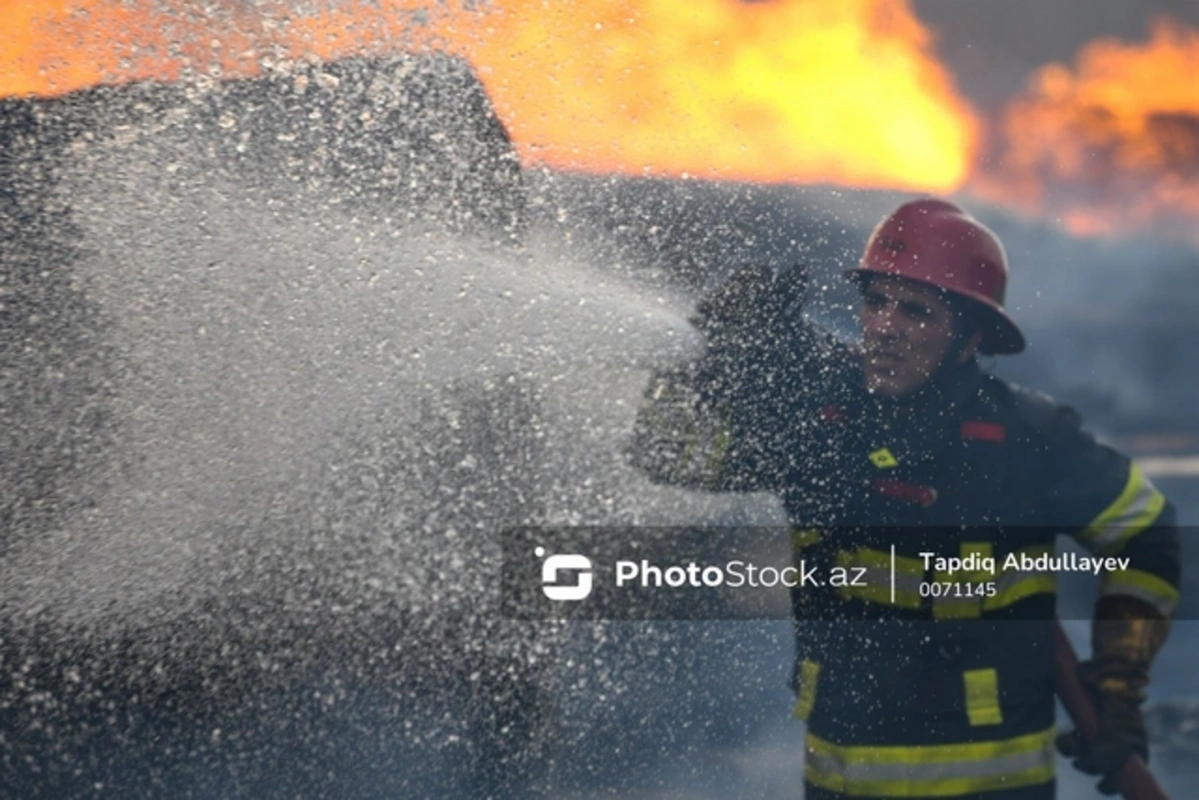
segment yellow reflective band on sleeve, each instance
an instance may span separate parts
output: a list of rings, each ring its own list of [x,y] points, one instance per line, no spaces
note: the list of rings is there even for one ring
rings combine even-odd
[[[963,676],[967,716],[972,727],[1002,724],[1002,716],[999,699],[997,671],[991,668],[964,671]]]
[[[995,581],[996,593],[983,601],[983,611],[992,611],[1007,607],[1027,598],[1040,594],[1056,594],[1056,577],[1052,572],[1042,571],[1026,571],[1015,569],[1001,569]],[[1051,555],[1054,549],[1050,546],[1040,545],[1021,549],[1012,554],[1018,558],[1024,554],[1033,559],[1043,555]],[[997,566],[1002,566],[1004,559],[1000,559]]]
[[[902,746],[840,746],[821,739],[809,733],[806,740],[805,777],[812,785],[852,797],[900,798],[947,797],[1043,784],[1053,780],[1055,761],[1054,741],[1056,729],[1051,727],[1042,731],[1014,738],[987,742],[910,747]]]
[[[1105,575],[1101,592],[1103,596],[1114,595],[1121,595],[1134,597],[1149,604],[1165,617],[1170,618],[1180,599],[1179,590],[1166,581],[1149,572],[1129,569],[1111,572]]]
[[[638,413],[640,417],[650,429],[660,433],[678,433],[680,429],[690,427],[689,423],[695,419],[688,409],[693,405],[685,394],[667,381],[660,380],[654,389],[648,403],[642,406]]]
[[[1164,498],[1135,462],[1130,464],[1129,475],[1124,488],[1120,495],[1079,533],[1078,537],[1086,546],[1103,555],[1112,555],[1119,552],[1128,540],[1150,526],[1157,519],[1165,505]]]
[[[714,482],[719,476],[724,467],[724,457],[728,447],[730,436],[728,425],[722,425],[717,431],[711,444],[708,456],[708,462],[705,469],[705,473],[711,476]]]
[[[973,555],[979,558],[989,558],[993,557],[993,544],[990,542],[963,542],[960,547],[960,552],[962,557],[967,558]],[[970,573],[973,579],[984,579],[994,577],[994,576],[986,572]]]
[[[662,376],[649,393],[647,402],[639,409],[635,428],[641,448],[652,454],[644,466],[661,479],[681,485],[714,489],[719,487],[730,442],[730,428],[721,414],[700,409],[693,393],[684,390]]]
[[[822,534],[819,528],[807,528],[805,529],[794,529],[791,535],[791,541],[793,549],[799,549],[817,544],[822,540]]]
[[[793,716],[800,720],[806,720],[810,715],[815,703],[820,667],[818,663],[805,659],[800,663],[799,689],[796,702],[793,711]]]
[[[698,435],[694,433],[690,433],[686,435],[683,449],[679,458],[680,466],[685,468],[691,464],[699,439]]]
[[[892,604],[891,591],[891,553],[865,548],[859,548],[852,551],[841,551],[836,554],[836,566],[851,571],[850,576],[855,584],[837,587],[838,594],[844,599],[853,599],[910,609],[920,609],[922,604],[920,590],[924,574],[922,559],[899,556],[895,558],[895,600]]]
[[[896,467],[898,462],[894,455],[887,448],[883,447],[869,454],[869,457],[874,466],[881,469],[886,469]]]
[[[692,421],[691,432],[685,437],[684,444],[676,468],[679,478],[690,485],[716,487],[719,483],[724,466],[724,457],[727,451],[730,436],[728,426],[715,420]]]

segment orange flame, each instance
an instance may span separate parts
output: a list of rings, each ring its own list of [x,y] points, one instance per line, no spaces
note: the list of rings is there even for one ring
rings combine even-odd
[[[1026,95],[1008,107],[1003,126],[1005,137],[999,165],[980,174],[971,184],[976,193],[1041,214],[1054,216],[1075,233],[1092,234],[1151,227],[1192,237],[1199,214],[1199,80],[1199,32],[1161,19],[1153,27],[1150,41],[1136,45],[1110,40],[1093,41],[1081,53],[1073,70],[1059,63],[1046,66],[1034,75]]]
[[[635,173],[647,171],[766,181],[821,181],[943,190],[953,189],[966,179],[976,134],[971,116],[954,92],[950,79],[930,55],[930,36],[902,2],[876,1],[743,3],[736,0],[643,0],[636,2],[561,3],[520,0],[479,21],[482,34],[465,44],[524,152],[553,164]]]
[[[327,58],[437,43],[472,60],[526,162],[574,169],[775,182],[822,182],[941,191],[954,190],[966,180],[974,155],[978,125],[931,52],[932,37],[903,0],[796,0],[752,3],[733,0],[502,0],[481,11],[426,11],[415,1],[339,2],[309,15],[291,11],[283,3],[229,4],[218,16],[201,18],[150,0],[0,0],[0,94],[58,93],[91,84],[151,77],[173,80],[188,72],[252,75],[273,58]]]

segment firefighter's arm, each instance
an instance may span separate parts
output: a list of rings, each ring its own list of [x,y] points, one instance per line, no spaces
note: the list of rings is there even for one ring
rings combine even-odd
[[[743,470],[729,469],[728,448],[731,432],[728,408],[717,407],[704,398],[699,371],[693,367],[657,372],[651,378],[638,412],[628,453],[629,461],[656,482],[714,491],[726,488],[727,476],[741,474]]]
[[[1127,559],[1127,567],[1104,574],[1096,618],[1129,616],[1127,609],[1137,609],[1140,617],[1167,622],[1178,604],[1181,575],[1180,543],[1174,507],[1130,457],[1098,441],[1079,427],[1077,413],[1064,408],[1053,438],[1060,455],[1055,497],[1066,517],[1086,524],[1073,530],[1074,539],[1096,554]]]
[[[1145,610],[1143,616],[1168,620],[1178,602],[1181,571],[1179,538],[1174,507],[1130,457],[1098,441],[1081,427],[1078,414],[1068,407],[1057,407],[1044,444],[1047,523],[1067,527],[1077,542],[1098,555],[1127,558],[1127,568],[1104,574],[1099,605],[1100,612],[1119,606]]]
[[[1127,559],[1126,567],[1104,574],[1092,626],[1092,658],[1080,666],[1080,676],[1099,700],[1100,724],[1099,737],[1086,748],[1076,736],[1063,739],[1062,748],[1082,771],[1105,776],[1099,788],[1107,794],[1115,792],[1115,775],[1132,752],[1148,758],[1148,740],[1140,710],[1153,660],[1169,634],[1171,616],[1178,602],[1181,573],[1180,546],[1174,507],[1128,456],[1100,443],[1080,428],[1077,415],[1064,408],[1056,424],[1052,444],[1061,457],[1058,461],[1059,484],[1052,490],[1063,512],[1087,523],[1074,532],[1074,538],[1096,554]]]
[[[766,458],[762,445],[774,428],[771,375],[779,368],[777,354],[784,339],[793,338],[795,331],[788,330],[783,318],[797,319],[807,279],[800,267],[780,271],[764,266],[751,266],[734,273],[726,282],[701,300],[691,321],[705,338],[706,353],[696,362],[677,369],[656,372],[651,378],[637,416],[629,456],[631,462],[658,482],[713,491],[750,491],[771,488],[763,468]]]

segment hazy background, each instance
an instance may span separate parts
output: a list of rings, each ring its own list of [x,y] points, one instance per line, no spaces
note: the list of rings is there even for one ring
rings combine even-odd
[[[650,367],[693,355],[699,343],[685,322],[695,298],[743,263],[804,261],[815,279],[809,314],[851,338],[854,295],[839,273],[854,263],[871,226],[909,192],[588,175],[518,165],[482,94],[461,63],[400,63],[337,70],[303,66],[248,89],[194,88],[89,94],[61,103],[3,105],[0,170],[0,447],[0,555],[0,791],[15,796],[310,796],[529,796],[532,781],[554,797],[797,797],[802,729],[789,720],[790,629],[786,623],[514,626],[494,615],[498,525],[526,521],[586,524],[781,520],[769,498],[711,498],[649,485],[620,455]],[[1152,454],[1194,455],[1199,428],[1199,257],[1191,246],[1157,236],[1081,237],[965,195],[958,197],[1003,237],[1013,266],[1010,307],[1031,338],[1028,354],[987,365],[1078,406],[1095,430]],[[915,2],[916,11],[940,32],[938,48],[964,92],[986,113],[1020,90],[1031,70],[1102,34],[1140,36],[1157,10],[1196,22],[1194,4]],[[1179,798],[1194,787],[1197,623],[1180,623],[1154,675],[1154,763]],[[1189,526],[1199,521],[1199,487],[1193,478],[1160,478]],[[1062,767],[1065,800],[1089,796],[1088,782]],[[1189,568],[1182,616],[1196,616],[1196,578]],[[1183,541],[1188,565],[1199,563],[1189,536]]]

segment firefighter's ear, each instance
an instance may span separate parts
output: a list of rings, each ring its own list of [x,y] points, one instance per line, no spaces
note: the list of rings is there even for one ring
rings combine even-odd
[[[960,349],[956,361],[960,364],[964,364],[975,355],[982,341],[983,333],[981,330],[977,330],[967,338]]]

